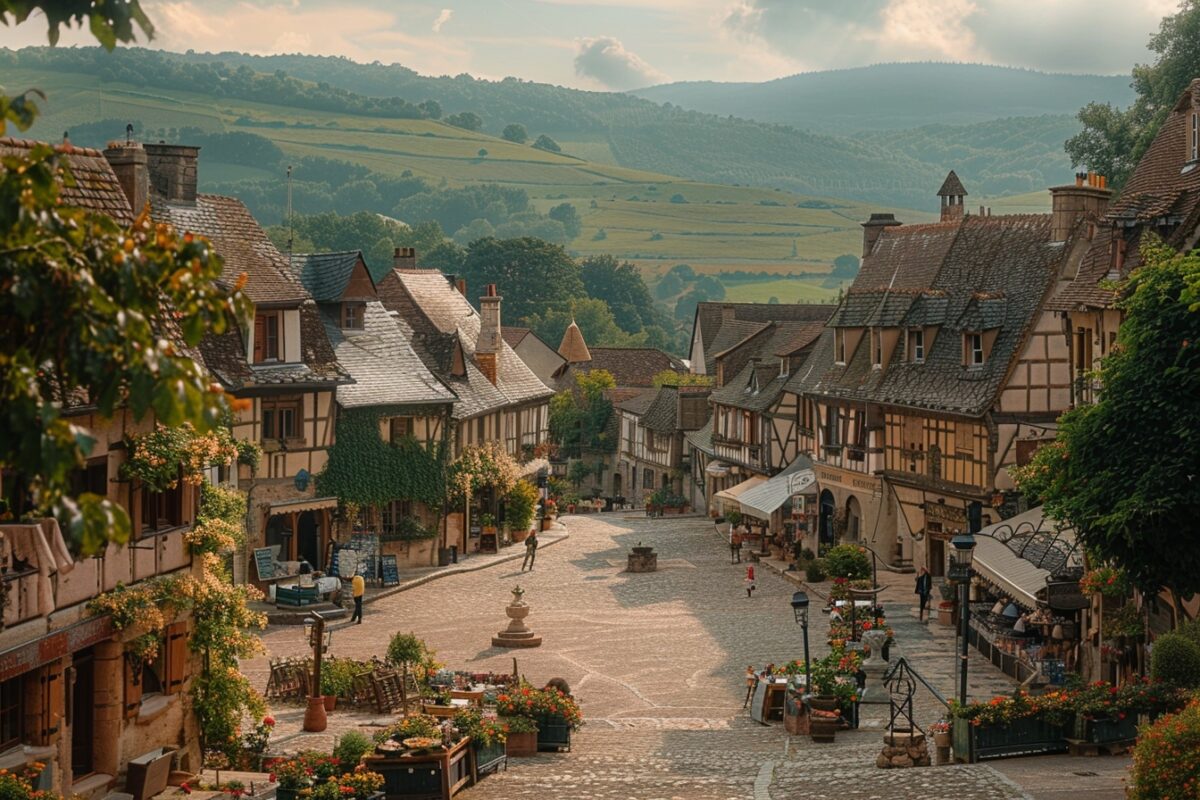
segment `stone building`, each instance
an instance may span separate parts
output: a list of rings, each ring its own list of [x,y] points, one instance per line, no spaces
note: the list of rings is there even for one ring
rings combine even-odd
[[[689,464],[684,435],[703,427],[709,417],[708,398],[710,388],[701,386],[665,387],[648,391],[617,404],[616,413],[620,434],[617,449],[617,474],[614,478],[615,486],[622,487],[626,501],[640,507],[645,504],[649,496],[661,489],[682,497]]]

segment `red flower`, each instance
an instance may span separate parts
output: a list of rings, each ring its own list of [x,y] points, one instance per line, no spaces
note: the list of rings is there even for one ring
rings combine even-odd
[[[275,783],[276,781],[276,776],[273,772],[268,774],[268,781],[271,783]]]
[[[271,716],[267,716],[263,718],[263,725],[268,727],[272,727],[276,724],[276,720]]]

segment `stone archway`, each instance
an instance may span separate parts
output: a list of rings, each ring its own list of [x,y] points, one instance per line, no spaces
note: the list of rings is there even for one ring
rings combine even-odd
[[[850,495],[846,504],[846,516],[845,539],[849,542],[859,542],[861,539],[862,518],[863,519],[861,506],[856,496]]]

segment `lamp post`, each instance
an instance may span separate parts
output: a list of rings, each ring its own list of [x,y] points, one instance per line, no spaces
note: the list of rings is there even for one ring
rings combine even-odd
[[[793,594],[791,602],[796,622],[802,627],[805,665],[805,694],[812,694],[810,678],[808,626],[808,615],[809,599],[805,591],[798,591]]]
[[[331,641],[332,631],[327,633],[325,629],[325,620],[320,613],[314,611],[304,622],[309,644],[313,649],[313,669],[309,695],[303,721],[303,730],[307,732],[323,732],[327,726],[327,717],[324,705],[324,699],[320,692],[321,678],[322,656]]]
[[[973,553],[977,542],[972,532],[964,534],[960,532],[951,539],[952,549],[950,554],[949,577],[960,584],[960,612],[961,637],[959,703],[963,705],[967,703],[967,687],[969,643],[968,639],[969,629],[969,585],[972,574]]]

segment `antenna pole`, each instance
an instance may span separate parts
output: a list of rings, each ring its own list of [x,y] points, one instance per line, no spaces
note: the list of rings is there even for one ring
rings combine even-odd
[[[292,165],[288,165],[287,170],[287,212],[289,231],[287,243],[288,258],[290,263],[292,254],[294,237],[293,212],[292,203]]]

